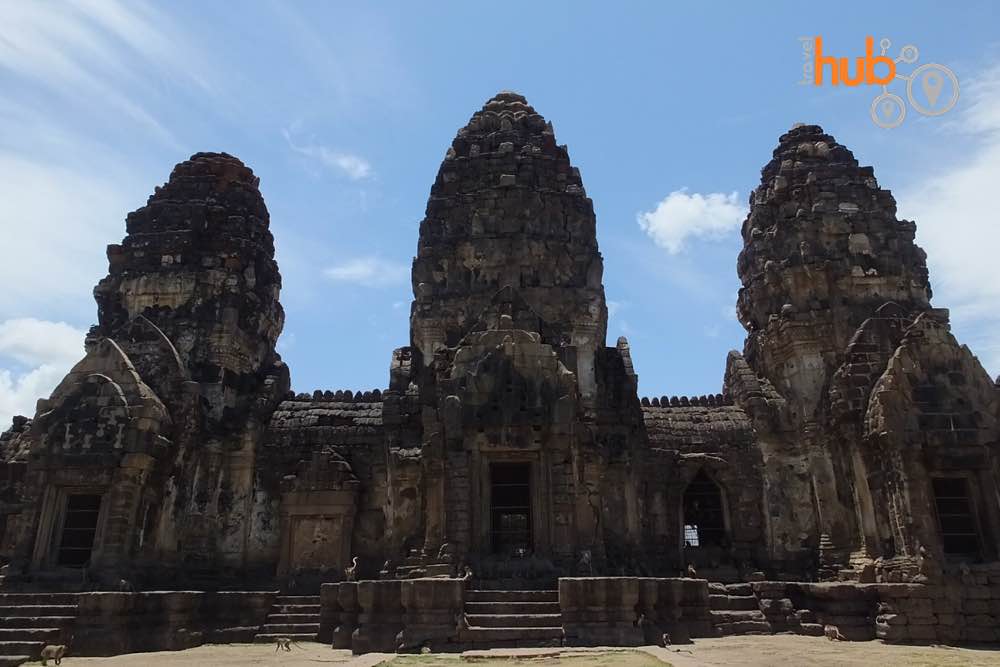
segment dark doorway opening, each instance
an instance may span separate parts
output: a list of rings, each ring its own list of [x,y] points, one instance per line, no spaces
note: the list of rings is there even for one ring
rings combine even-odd
[[[722,498],[720,488],[701,470],[692,480],[685,491],[683,500],[684,510],[684,538],[686,547],[714,547],[723,546],[726,537]]]
[[[57,561],[59,565],[69,567],[84,567],[90,559],[95,539],[101,503],[101,495],[86,495],[71,495],[67,497],[63,526]]]
[[[968,484],[966,478],[936,478],[932,480],[936,508],[942,540],[943,552],[949,556],[977,557],[980,553],[980,544],[979,533],[968,491]]]
[[[530,481],[531,463],[495,463],[490,466],[492,545],[494,553],[507,555],[522,556],[532,551],[531,485]]]

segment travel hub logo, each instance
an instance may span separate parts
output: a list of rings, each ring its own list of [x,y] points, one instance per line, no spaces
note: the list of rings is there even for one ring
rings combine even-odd
[[[892,43],[888,38],[880,39],[880,55],[874,55],[874,37],[865,37],[865,55],[856,57],[853,69],[849,57],[837,57],[824,53],[823,37],[799,37],[803,54],[803,77],[798,84],[818,86],[826,85],[855,87],[861,85],[880,86],[882,92],[873,99],[870,109],[870,116],[875,124],[883,128],[894,128],[902,124],[907,114],[907,102],[917,112],[926,116],[939,116],[952,109],[959,99],[959,82],[952,69],[937,63],[927,63],[916,67],[907,75],[899,71],[899,65],[915,65],[920,57],[916,45],[908,44],[901,48],[896,59],[886,55]],[[889,86],[897,81],[905,82],[906,101],[899,95],[889,92]]]

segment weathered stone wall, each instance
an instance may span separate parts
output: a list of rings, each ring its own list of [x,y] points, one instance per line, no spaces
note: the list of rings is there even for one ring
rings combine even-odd
[[[763,511],[763,464],[756,444],[751,422],[744,410],[720,396],[691,398],[685,397],[642,399],[642,410],[651,450],[645,466],[647,530],[644,539],[652,546],[658,568],[680,571],[689,561],[700,567],[739,566],[743,569],[756,569],[766,564],[766,518]],[[684,493],[689,484],[700,472],[704,472],[718,487],[721,494],[727,538],[719,548],[683,548]]]
[[[872,584],[838,583],[762,582],[750,584],[772,632],[795,632],[803,634],[820,635],[824,625],[834,625],[846,639],[858,641],[878,638],[890,642],[938,642],[952,644],[959,642],[996,642],[1000,637],[997,627],[1000,616],[1000,566],[980,566],[964,576],[949,577],[936,584],[904,584],[884,583]]]
[[[709,614],[708,584],[706,580],[626,577],[559,578],[559,599],[566,645],[617,646],[636,646],[648,643],[662,644],[662,635],[667,632],[674,643],[684,643],[691,637],[712,636],[712,629]]]
[[[419,578],[407,580],[369,580],[324,584],[321,589],[321,641],[332,640],[333,648],[351,648],[355,653],[409,651],[428,645],[439,651],[458,641],[464,605],[465,580],[451,578]]]
[[[83,593],[78,596],[78,614],[73,632],[72,648],[74,655],[99,656],[148,651],[179,650],[207,643],[250,642],[265,621],[276,594],[267,592],[234,592],[167,591],[134,593]]]
[[[817,126],[799,126],[782,136],[752,198],[737,269],[742,284],[736,310],[748,334],[743,353],[730,353],[721,395],[640,401],[628,341],[606,345],[607,314],[593,205],[553,128],[517,93],[503,92],[491,99],[457,132],[432,187],[414,258],[409,344],[393,351],[386,390],[289,394],[289,375],[274,348],[284,320],[268,214],[253,172],[229,154],[199,153],[178,166],[142,207],[128,216],[125,240],[108,248],[109,272],[95,290],[99,320],[85,342],[85,355],[30,420],[20,418],[0,438],[0,552],[5,586],[117,587],[123,577],[138,586],[283,586],[301,594],[340,579],[355,556],[361,579],[453,575],[470,563],[481,580],[542,587],[564,574],[673,574],[689,562],[728,580],[806,578],[874,581],[877,565],[887,582],[933,582],[949,560],[990,561],[1000,558],[999,391],[970,351],[953,339],[945,311],[932,308],[924,252],[914,244],[915,224],[896,218],[894,199],[850,153]],[[407,588],[387,583],[329,589],[322,631],[344,646],[359,627],[361,645],[388,645],[391,627],[408,626]],[[496,545],[490,467],[504,462],[528,466],[531,537],[523,550]],[[723,496],[725,536],[712,550],[684,548],[684,489],[703,474]],[[59,532],[71,494],[101,496],[95,546],[85,563],[59,562]],[[933,491],[941,476],[967,484],[976,544],[967,554],[945,546]],[[660,615],[677,592],[672,583],[640,586],[641,606]],[[762,588],[762,611],[774,627],[792,622],[788,605]],[[440,627],[449,601],[433,601],[421,614]],[[609,615],[607,632],[632,642],[634,634]],[[439,594],[414,594],[417,607]],[[826,589],[808,590],[822,605]]]
[[[87,336],[86,355],[47,400],[40,401],[38,413],[10,456],[28,463],[22,512],[8,519],[4,551],[13,555],[12,575],[55,568],[62,515],[68,494],[85,492],[102,496],[101,512],[93,557],[85,564],[95,578],[178,582],[182,576],[240,577],[253,568],[254,554],[247,546],[254,491],[254,470],[263,425],[288,388],[288,372],[273,349],[284,318],[278,299],[280,285],[266,210],[253,172],[230,155],[201,153],[176,166],[168,182],[153,193],[146,205],[128,216],[125,240],[108,248],[109,273],[95,289],[99,322]]]

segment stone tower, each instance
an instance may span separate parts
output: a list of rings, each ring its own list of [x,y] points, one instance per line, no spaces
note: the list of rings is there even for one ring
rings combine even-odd
[[[816,125],[798,125],[782,136],[770,162],[762,170],[761,184],[751,196],[751,209],[742,229],[744,247],[738,258],[738,273],[742,283],[737,305],[738,317],[748,332],[742,359],[731,357],[730,368],[746,363],[764,384],[769,410],[756,410],[761,446],[768,469],[768,499],[771,507],[799,508],[774,519],[771,527],[776,558],[818,549],[853,548],[854,522],[851,452],[829,434],[831,382],[858,327],[888,302],[912,317],[928,309],[931,294],[924,252],[914,243],[915,223],[897,220],[895,201],[890,192],[879,187],[871,167],[860,167],[851,152]]]
[[[109,273],[94,290],[100,313],[86,340],[86,355],[46,400],[39,401],[38,412],[18,444],[28,464],[29,510],[17,516],[17,526],[4,537],[17,545],[16,561],[37,570],[61,566],[88,567],[94,576],[139,575],[167,580],[181,568],[192,575],[248,566],[256,454],[263,427],[289,387],[288,373],[274,349],[284,318],[278,299],[280,283],[266,209],[252,171],[227,154],[200,153],[175,167],[166,185],[157,188],[145,206],[128,215],[125,241],[108,247]],[[72,511],[90,516],[73,535],[60,531]]]
[[[420,229],[417,254],[412,267],[414,298],[411,314],[411,343],[429,360],[437,345],[454,346],[470,330],[496,293],[505,286],[514,287],[549,328],[542,332],[548,343],[569,343],[578,349],[580,392],[590,398],[594,391],[593,353],[606,341],[607,313],[602,282],[603,264],[596,242],[596,224],[592,201],[585,194],[578,168],[572,167],[566,147],[557,144],[552,126],[519,94],[504,91],[487,102],[457,134],[439,170]]]
[[[607,317],[594,211],[565,147],[557,144],[551,125],[517,93],[503,92],[490,99],[458,133],[444,159],[432,188],[413,266],[414,299],[411,312],[411,348],[397,351],[384,415],[396,415],[397,400],[408,387],[420,397],[410,402],[412,432],[419,433],[424,497],[424,555],[467,559],[481,564],[519,552],[533,553],[547,563],[573,563],[583,549],[603,560],[608,542],[624,543],[639,523],[605,520],[606,513],[636,502],[634,495],[610,492],[628,473],[619,455],[640,439],[641,417],[627,343],[605,348]],[[389,477],[402,477],[403,461]]]
[[[278,299],[281,285],[266,206],[258,189],[259,179],[237,159],[225,154],[200,153],[175,167],[167,184],[157,188],[145,206],[128,215],[125,241],[108,247],[109,273],[94,290],[100,313],[90,336],[118,338],[140,316],[160,330],[173,346],[190,380],[198,383],[207,409],[205,426],[209,432],[224,433],[246,422],[262,371],[275,363],[275,344],[283,326],[284,314]],[[142,365],[144,355],[136,350],[134,362]]]

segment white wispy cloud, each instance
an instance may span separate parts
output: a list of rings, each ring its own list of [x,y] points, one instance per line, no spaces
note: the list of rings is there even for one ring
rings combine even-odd
[[[47,95],[60,99],[62,107],[117,123],[130,122],[165,145],[178,146],[177,138],[158,116],[168,105],[156,83],[165,79],[181,79],[197,88],[202,95],[211,89],[198,73],[204,69],[191,55],[199,52],[164,14],[141,2],[75,0],[63,3],[0,2],[0,72]]]
[[[360,257],[351,259],[323,270],[323,274],[329,279],[338,282],[346,282],[368,287],[384,287],[404,283],[409,277],[410,268],[404,264],[375,257]]]
[[[640,212],[637,217],[640,227],[659,246],[674,254],[679,253],[689,238],[719,238],[739,229],[748,210],[736,193],[689,193],[685,187],[670,193],[651,211]]]
[[[107,179],[81,168],[56,164],[49,160],[5,150],[0,145],[0,226],[7,251],[0,265],[0,318],[58,312],[80,317],[94,310],[91,288],[108,269],[103,246],[122,237],[124,214],[137,203],[127,184],[129,177],[123,174],[120,180]],[[101,164],[102,156],[94,154],[92,165]],[[116,173],[109,170],[104,176]]]
[[[84,355],[83,346],[85,332],[63,322],[53,322],[30,318],[16,318],[0,322],[0,361],[12,366],[16,365],[22,369],[0,368],[0,431],[8,429],[13,416],[19,414],[32,417],[37,399],[47,397],[70,368]]]
[[[362,180],[370,177],[374,173],[371,164],[364,158],[353,154],[335,150],[323,145],[313,143],[301,145],[296,143],[287,129],[283,129],[282,133],[290,148],[296,153],[317,161],[324,166],[339,172],[352,180]]]
[[[901,217],[915,220],[918,226],[917,241],[927,251],[935,304],[949,308],[955,325],[964,340],[994,374],[1000,370],[1000,283],[996,278],[996,248],[1000,246],[1000,226],[997,219],[996,187],[1000,180],[1000,64],[974,78],[962,81],[964,109],[948,126],[950,131],[964,134],[960,139],[971,140],[972,150],[962,153],[960,162],[944,167],[928,165],[925,177],[900,190],[897,195]]]

